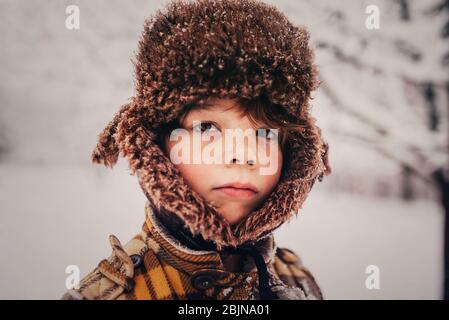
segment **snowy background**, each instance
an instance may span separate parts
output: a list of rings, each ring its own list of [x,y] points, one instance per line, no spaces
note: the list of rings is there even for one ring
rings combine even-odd
[[[434,15],[432,9],[444,1],[290,1],[270,1],[295,22],[309,27],[322,83],[312,103],[313,112],[330,146],[330,157],[333,173],[315,186],[299,215],[276,232],[278,245],[288,247],[299,253],[318,281],[326,299],[442,299],[443,279],[443,211],[430,175],[435,168],[447,166],[449,79],[443,57],[449,53],[448,39],[442,37],[443,28],[449,19],[447,10]],[[65,291],[66,265],[78,265],[83,276],[111,252],[107,238],[112,232],[124,243],[139,230],[143,221],[145,200],[135,177],[130,175],[125,161],[121,159],[113,170],[91,165],[89,159],[98,135],[122,103],[133,95],[132,66],[131,62],[144,19],[166,3],[157,1],[86,0],[82,1],[24,1],[0,0],[0,248],[1,253],[0,299],[58,299]],[[65,27],[66,7],[72,4],[80,6],[81,30],[69,30]],[[365,287],[365,268],[374,264],[380,269],[380,290],[370,290]],[[370,29],[366,27],[368,5],[379,7],[380,29]]]

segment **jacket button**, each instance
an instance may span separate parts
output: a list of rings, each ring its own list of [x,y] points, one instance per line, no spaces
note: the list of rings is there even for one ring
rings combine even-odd
[[[134,267],[135,268],[136,268],[140,267],[143,261],[143,259],[140,255],[134,254],[135,255],[131,255],[130,257],[133,263]]]
[[[214,279],[212,276],[206,275],[197,275],[199,276],[195,276],[192,280],[192,284],[196,289],[201,291],[204,290],[208,289],[214,286]]]

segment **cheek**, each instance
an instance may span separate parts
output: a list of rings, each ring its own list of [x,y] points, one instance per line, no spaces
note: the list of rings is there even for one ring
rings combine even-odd
[[[187,184],[194,190],[203,196],[207,196],[208,191],[209,193],[210,186],[212,183],[212,178],[214,173],[209,166],[205,165],[185,164],[179,164],[175,165],[182,175]]]
[[[281,175],[282,171],[283,163],[283,155],[281,147],[279,145],[265,144],[259,144],[258,154],[259,164],[260,164],[259,171],[262,180],[268,183],[276,183],[279,179]]]
[[[268,174],[260,174],[260,181],[265,191],[263,195],[265,197],[269,195],[277,185],[281,176],[282,170],[283,160],[283,156],[281,151],[269,155],[271,165],[277,166],[265,171],[270,173]]]
[[[272,171],[274,173],[272,174],[265,175],[267,184],[274,185],[276,185],[278,182],[282,172],[283,162],[283,156],[282,152],[279,147],[278,151],[270,155],[270,162],[274,167]]]
[[[183,175],[186,178],[190,180],[199,180],[204,177],[208,177],[208,171],[206,166],[199,165],[195,164],[178,164],[176,165],[175,165],[178,169]],[[197,178],[195,179],[192,178]]]

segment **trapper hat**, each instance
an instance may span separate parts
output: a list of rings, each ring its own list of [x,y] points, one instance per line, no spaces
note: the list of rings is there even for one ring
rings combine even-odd
[[[217,248],[234,247],[263,237],[297,214],[316,180],[331,172],[328,160],[328,144],[322,139],[321,132],[310,112],[309,103],[311,92],[319,87],[317,67],[314,63],[314,52],[309,46],[309,33],[305,27],[293,25],[276,7],[254,0],[200,0],[171,2],[165,9],[156,12],[145,21],[134,62],[135,72],[135,94],[128,103],[124,104],[101,134],[92,156],[92,161],[112,168],[120,155],[127,158],[132,174],[136,174],[141,187],[149,201],[158,210],[177,218],[191,233],[215,244]],[[304,131],[291,133],[289,143],[291,157],[288,167],[278,184],[262,205],[236,224],[231,225],[220,215],[215,207],[187,185],[180,172],[165,154],[156,142],[158,129],[177,118],[186,107],[201,103],[211,97],[235,97],[252,99],[262,95],[288,114],[293,122],[302,126]]]

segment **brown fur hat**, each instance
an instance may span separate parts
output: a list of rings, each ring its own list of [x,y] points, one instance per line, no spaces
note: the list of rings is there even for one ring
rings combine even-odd
[[[331,172],[327,156],[328,146],[309,111],[310,93],[320,85],[313,51],[309,46],[309,33],[305,27],[293,25],[286,17],[274,7],[255,0],[200,0],[171,2],[163,11],[158,11],[145,21],[135,61],[135,96],[123,106],[100,135],[98,143],[92,155],[92,161],[111,167],[116,163],[119,155],[128,158],[132,175],[137,173],[140,185],[152,205],[181,219],[193,235],[200,235],[206,240],[214,241],[218,249],[228,246],[234,247],[267,235],[297,213],[316,180]],[[263,205],[233,227],[220,215],[215,207],[187,185],[181,174],[157,144],[157,129],[178,117],[186,106],[201,103],[211,97],[238,97],[250,99],[262,95],[280,108],[284,108],[294,121],[305,129],[300,133],[295,133],[290,137],[291,159],[285,174]]]

